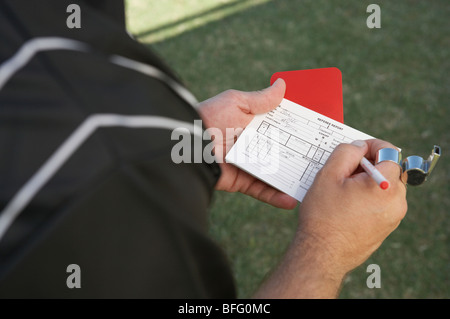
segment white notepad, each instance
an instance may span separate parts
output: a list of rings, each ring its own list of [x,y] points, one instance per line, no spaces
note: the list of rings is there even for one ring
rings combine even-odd
[[[316,174],[322,167],[336,146],[342,143],[350,143],[355,140],[365,140],[373,137],[286,99],[283,99],[280,105],[275,109],[265,114],[256,115],[240,136],[226,156],[225,161],[233,164],[277,189],[290,195],[298,200],[302,201],[307,191],[312,184]]]

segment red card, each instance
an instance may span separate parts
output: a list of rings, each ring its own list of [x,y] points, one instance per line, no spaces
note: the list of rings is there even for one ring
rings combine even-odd
[[[310,109],[343,123],[343,103],[342,80],[342,74],[338,68],[333,67],[329,68],[325,68],[280,72],[274,73],[271,78],[271,85],[276,79],[281,78],[285,81],[287,86],[285,96],[285,98]]]

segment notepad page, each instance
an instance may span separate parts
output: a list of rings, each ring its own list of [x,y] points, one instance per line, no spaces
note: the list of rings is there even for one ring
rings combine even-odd
[[[350,143],[355,140],[365,140],[373,137],[286,99],[284,99],[277,108],[265,114],[256,115],[240,136],[226,156],[225,161],[233,164],[277,189],[290,195],[298,200],[302,201],[307,191],[312,184],[317,173],[321,169],[336,146],[342,143]]]

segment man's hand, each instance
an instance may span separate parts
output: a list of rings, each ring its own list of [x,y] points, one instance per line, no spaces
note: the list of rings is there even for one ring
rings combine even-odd
[[[335,256],[339,262],[335,269],[341,268],[342,272],[347,272],[364,262],[381,244],[384,239],[397,227],[406,213],[407,208],[406,195],[406,187],[400,179],[401,167],[391,162],[382,162],[376,165],[377,169],[390,181],[390,187],[386,190],[381,189],[371,177],[364,171],[356,173],[360,161],[363,156],[374,162],[377,150],[385,147],[396,148],[392,144],[379,140],[369,140],[365,142],[359,141],[353,144],[341,144],[334,151],[323,168],[319,173],[301,205],[299,219],[299,232],[305,236],[313,238],[329,249],[329,253]]]
[[[224,158],[226,154],[234,143],[237,137],[253,118],[257,114],[266,113],[276,108],[280,103],[284,96],[286,86],[284,81],[279,79],[272,86],[261,91],[251,92],[244,92],[233,90],[228,90],[199,104],[199,112],[207,127],[212,128],[219,129],[223,138],[219,139],[214,139],[214,151],[222,170],[222,174],[216,186],[216,190],[223,190],[231,192],[241,192],[262,201],[277,207],[288,209],[293,209],[297,203],[295,199],[279,191],[232,165],[225,163]],[[229,136],[230,131],[234,131],[238,134]]]
[[[383,241],[398,225],[406,213],[406,187],[400,179],[400,166],[390,162],[383,162],[377,165],[377,169],[390,181],[390,187],[383,191],[370,176],[358,167],[363,156],[373,162],[378,149],[386,147],[395,147],[391,144],[380,140],[369,140],[364,142],[338,145],[314,180],[300,207],[298,231],[289,249],[280,265],[258,292],[255,297],[270,298],[327,298],[336,297],[345,274],[362,263],[380,246]],[[297,203],[295,199],[271,187],[232,165],[224,163],[224,156],[234,143],[239,134],[248,124],[256,114],[265,113],[277,107],[284,96],[285,84],[283,80],[279,80],[270,87],[260,92],[243,92],[231,90],[222,93],[200,104],[199,111],[207,127],[217,129],[222,133],[217,135],[224,138],[214,138],[214,151],[222,169],[222,175],[217,184],[215,189],[233,192],[238,191],[278,207],[293,209]],[[236,135],[227,134],[227,128],[237,131]]]
[[[316,176],[315,180],[300,206],[298,231],[287,253],[278,268],[258,292],[256,297],[269,298],[332,298],[337,296],[342,281],[347,273],[365,261],[381,244],[384,240],[399,224],[407,211],[406,188],[400,178],[400,166],[391,162],[382,162],[376,165],[377,169],[390,181],[390,187],[383,191],[367,173],[357,168],[363,156],[373,162],[378,149],[387,147],[394,148],[392,144],[379,140],[370,140],[348,144],[341,144],[335,149],[326,163]]]

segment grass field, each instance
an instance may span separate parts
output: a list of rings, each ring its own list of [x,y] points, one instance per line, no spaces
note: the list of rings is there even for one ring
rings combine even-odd
[[[450,298],[450,164],[447,153],[450,148],[450,2],[446,0],[420,1],[376,1],[381,8],[381,29],[368,29],[366,8],[372,1],[345,0],[341,1],[321,0],[288,1],[250,0],[233,1],[191,0],[127,0],[127,15],[129,31],[138,39],[159,53],[178,74],[200,101],[228,89],[255,90],[267,87],[272,72],[336,66],[343,72],[344,111],[345,123],[369,134],[390,141],[403,149],[404,157],[413,154],[427,157],[434,144],[441,145],[443,155],[428,182],[420,187],[408,187],[408,214],[399,227],[372,257],[348,276],[341,292],[340,298]],[[216,192],[209,223],[211,236],[223,247],[229,258],[236,279],[239,297],[249,297],[284,252],[296,228],[297,211],[279,210],[242,195]],[[381,267],[381,289],[369,289],[366,285],[367,265],[375,263]]]

